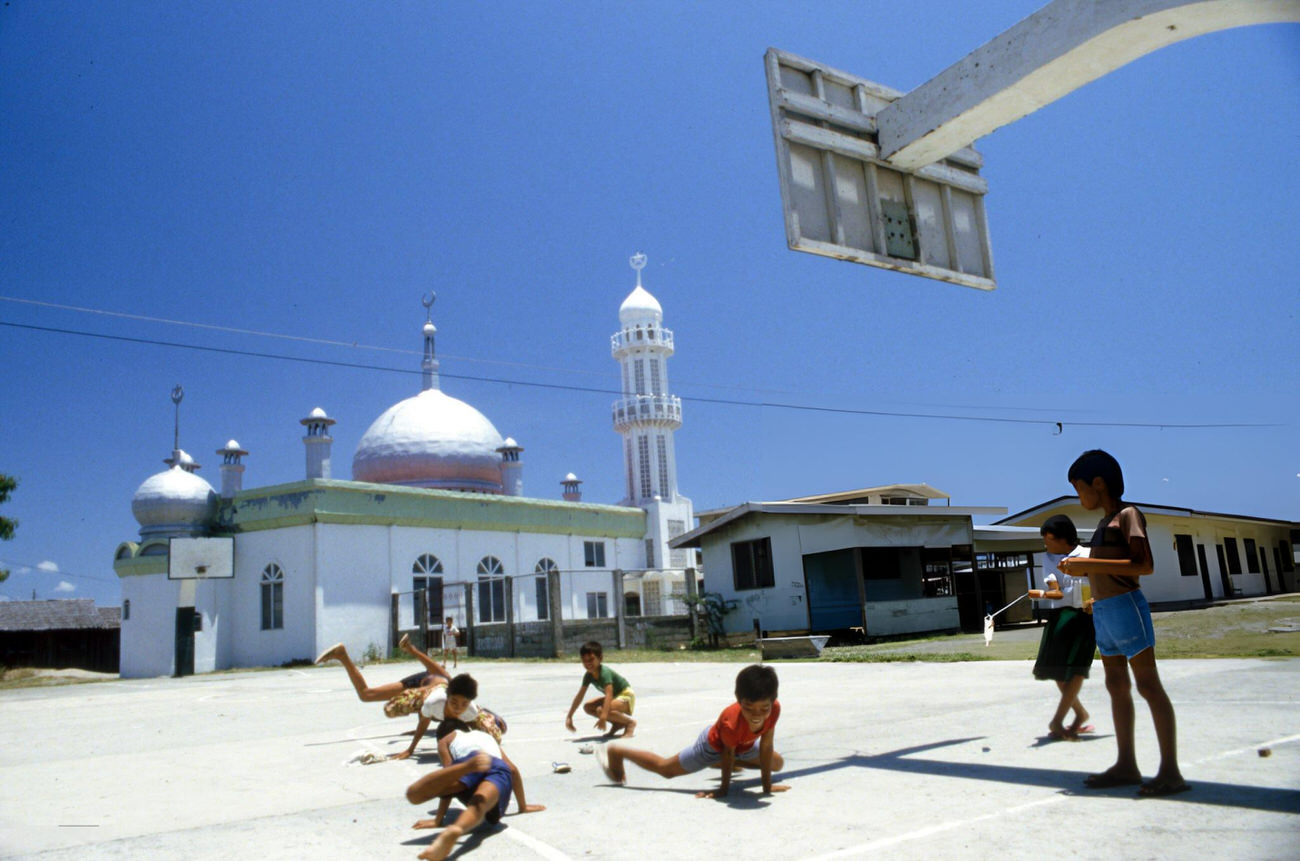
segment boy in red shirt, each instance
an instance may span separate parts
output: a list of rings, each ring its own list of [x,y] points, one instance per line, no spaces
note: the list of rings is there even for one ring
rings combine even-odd
[[[764,794],[788,790],[788,785],[772,785],[772,772],[783,769],[784,759],[774,749],[774,729],[780,714],[780,706],[777,700],[778,678],[773,668],[763,665],[750,665],[738,674],[735,687],[736,702],[724,709],[715,723],[703,730],[694,743],[672,757],[663,757],[647,750],[627,748],[621,745],[608,745],[598,748],[598,757],[607,777],[615,783],[626,783],[624,760],[669,779],[713,767],[721,767],[721,784],[717,790],[697,792],[697,798],[722,798],[728,794],[733,767],[737,764],[760,769]]]

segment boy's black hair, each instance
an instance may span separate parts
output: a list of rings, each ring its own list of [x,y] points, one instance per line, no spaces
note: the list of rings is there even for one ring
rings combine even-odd
[[[745,667],[736,676],[735,695],[737,700],[757,701],[767,699],[776,700],[778,691],[779,681],[776,673],[772,666],[757,664]]]
[[[1077,480],[1089,483],[1099,476],[1105,483],[1107,492],[1112,499],[1118,501],[1122,499],[1124,491],[1124,482],[1121,468],[1117,460],[1111,454],[1099,449],[1086,451],[1076,459],[1069,469],[1067,480],[1072,483]]]
[[[447,735],[453,732],[469,732],[474,729],[466,722],[458,718],[446,718],[439,723],[435,730],[435,736],[436,740],[440,741]]]
[[[477,683],[474,678],[468,674],[460,674],[451,679],[447,687],[447,694],[449,697],[453,695],[463,696],[472,701],[477,698]]]
[[[599,659],[603,660],[603,646],[598,642],[593,640],[585,643],[580,647],[580,656],[585,656],[589,654],[595,655]]]
[[[1070,518],[1059,513],[1047,519],[1040,528],[1040,535],[1050,534],[1059,539],[1063,540],[1072,545],[1077,545],[1079,541],[1076,526]]]

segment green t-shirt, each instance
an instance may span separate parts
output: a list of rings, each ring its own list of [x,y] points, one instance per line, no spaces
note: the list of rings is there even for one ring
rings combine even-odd
[[[614,671],[607,665],[601,664],[598,678],[593,678],[589,672],[585,672],[583,678],[583,685],[592,685],[603,691],[607,685],[613,685],[612,695],[616,697],[631,686],[626,679]]]

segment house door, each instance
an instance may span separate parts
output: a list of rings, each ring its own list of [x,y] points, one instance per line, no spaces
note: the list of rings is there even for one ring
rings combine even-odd
[[[860,598],[857,567],[855,561],[855,550],[847,549],[803,556],[803,563],[808,605],[810,631],[826,631],[844,629],[865,624]]]
[[[1196,549],[1198,562],[1205,598],[1208,601],[1213,600],[1213,596],[1212,587],[1205,548],[1204,544],[1197,544]]]
[[[178,607],[176,611],[175,632],[175,678],[194,674],[194,639],[196,611],[194,607]]]
[[[1223,586],[1223,598],[1229,598],[1233,597],[1233,588],[1229,576],[1223,544],[1216,544],[1216,551],[1220,574]]]

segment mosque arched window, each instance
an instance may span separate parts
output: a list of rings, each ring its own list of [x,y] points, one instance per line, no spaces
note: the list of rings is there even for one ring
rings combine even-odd
[[[261,630],[281,629],[284,627],[283,616],[283,602],[284,572],[276,563],[270,563],[263,569],[260,580],[261,602]]]
[[[498,557],[486,556],[477,564],[478,586],[478,617],[480,623],[500,622],[505,620],[505,576],[503,567]]]
[[[535,565],[534,574],[539,575],[535,579],[535,595],[538,620],[545,620],[549,618],[549,574],[553,572],[558,573],[559,569],[556,563],[551,558],[543,558]]]
[[[426,553],[419,556],[412,566],[412,589],[416,596],[413,602],[414,624],[420,625],[419,607],[423,601],[427,608],[426,617],[429,624],[434,625],[443,623],[443,565],[436,556]]]

